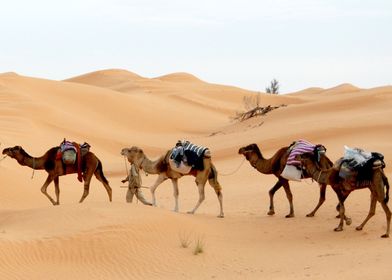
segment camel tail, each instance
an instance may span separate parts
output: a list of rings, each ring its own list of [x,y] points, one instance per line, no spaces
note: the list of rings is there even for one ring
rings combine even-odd
[[[100,162],[102,161],[98,160],[98,163],[96,171],[100,172],[99,173],[99,177],[100,176],[104,183],[108,184],[109,183],[105,176],[104,176],[102,163]]]
[[[390,190],[388,179],[383,173],[383,177],[382,177],[384,184],[386,188],[386,194],[384,200],[385,203],[388,203],[389,199],[389,188]]]

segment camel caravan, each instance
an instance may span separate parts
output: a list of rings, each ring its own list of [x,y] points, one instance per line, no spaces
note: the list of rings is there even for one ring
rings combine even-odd
[[[240,148],[237,153],[243,155],[253,168],[264,174],[273,174],[278,180],[269,191],[270,202],[268,215],[275,215],[274,195],[282,186],[287,196],[290,211],[285,218],[294,218],[293,197],[289,182],[309,178],[316,181],[320,187],[319,201],[313,210],[305,216],[313,217],[326,198],[326,188],[329,184],[338,196],[338,204],[336,208],[338,212],[339,224],[335,231],[342,231],[344,222],[351,225],[351,219],[346,216],[344,202],[351,192],[358,189],[368,188],[371,193],[371,200],[369,213],[365,219],[356,229],[361,231],[366,223],[375,213],[377,201],[380,203],[386,215],[387,225],[386,232],[381,237],[389,237],[390,229],[391,212],[387,204],[389,199],[389,183],[384,171],[385,165],[383,155],[378,153],[369,153],[357,148],[352,149],[345,146],[345,155],[333,164],[326,154],[326,148],[322,145],[316,145],[304,140],[298,140],[287,146],[281,148],[269,159],[264,158],[257,144],[251,144]],[[196,145],[187,140],[181,140],[155,160],[149,159],[142,149],[136,146],[121,149],[121,155],[127,159],[131,166],[126,178],[122,182],[128,182],[127,202],[132,202],[134,196],[145,205],[157,206],[155,192],[158,186],[169,178],[173,184],[174,212],[179,212],[179,194],[178,179],[187,175],[191,175],[195,177],[199,197],[194,207],[187,213],[194,214],[205,199],[205,187],[207,180],[216,193],[219,204],[219,218],[224,218],[222,188],[218,180],[218,171],[213,163],[210,148]],[[59,176],[78,173],[78,180],[84,184],[84,191],[79,203],[83,202],[89,193],[90,182],[93,175],[102,183],[107,192],[110,201],[112,201],[112,190],[107,179],[104,175],[101,161],[90,150],[90,145],[86,143],[82,145],[64,140],[60,145],[49,149],[42,157],[32,157],[20,146],[5,148],[2,153],[16,160],[20,165],[29,167],[35,170],[44,170],[49,174],[40,191],[50,200],[53,205],[60,205]],[[155,174],[159,176],[150,188],[152,202],[145,199],[141,191],[142,185],[140,170],[148,174]],[[54,182],[56,201],[46,192],[50,182]]]

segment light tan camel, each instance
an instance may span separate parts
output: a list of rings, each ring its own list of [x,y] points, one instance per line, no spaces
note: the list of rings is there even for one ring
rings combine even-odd
[[[224,217],[222,201],[222,189],[217,179],[217,171],[211,161],[210,155],[206,153],[203,158],[204,170],[196,170],[192,169],[188,174],[181,174],[171,169],[169,162],[170,151],[158,158],[157,160],[153,161],[147,158],[142,149],[135,147],[121,149],[121,155],[128,157],[128,161],[135,163],[140,168],[149,174],[157,174],[159,175],[154,185],[150,188],[152,195],[152,202],[155,207],[156,203],[155,191],[159,185],[167,179],[171,179],[173,186],[175,202],[174,212],[178,212],[179,207],[178,202],[179,191],[178,186],[178,179],[185,175],[191,175],[196,177],[195,181],[197,185],[199,193],[199,200],[193,209],[187,213],[194,214],[205,198],[205,185],[208,179],[210,184],[214,189],[218,198],[220,206],[220,213],[218,217],[222,218]]]
[[[384,238],[389,237],[390,229],[391,212],[387,204],[389,197],[389,185],[388,180],[383,171],[383,165],[374,166],[370,172],[369,180],[357,181],[348,181],[339,177],[339,170],[340,166],[336,166],[326,169],[322,169],[316,165],[310,154],[306,153],[297,157],[301,162],[303,166],[312,177],[314,179],[319,183],[330,185],[337,194],[339,201],[339,205],[340,221],[338,226],[335,231],[343,231],[343,221],[345,213],[344,201],[353,190],[368,188],[371,193],[371,200],[369,213],[365,219],[360,225],[356,227],[356,230],[362,230],[367,222],[375,213],[377,200],[380,203],[386,215],[387,225],[386,233],[380,236]],[[386,187],[386,191],[384,191],[384,187]]]
[[[2,154],[8,155],[10,157],[15,159],[20,165],[29,167],[35,170],[44,170],[49,174],[45,182],[41,188],[41,192],[51,201],[53,205],[60,205],[59,196],[60,192],[59,185],[59,176],[65,175],[78,172],[76,163],[73,165],[64,165],[61,159],[56,159],[56,157],[59,147],[54,147],[47,151],[43,156],[36,158],[27,154],[21,146],[15,146],[3,150]],[[101,161],[91,152],[87,152],[87,154],[82,157],[82,166],[84,185],[84,192],[79,202],[82,203],[89,193],[90,183],[93,173],[99,181],[103,184],[108,194],[110,202],[112,199],[112,190],[108,182],[103,173]],[[52,181],[54,181],[55,188],[56,202],[47,192],[47,188]]]
[[[270,200],[270,205],[268,215],[275,215],[274,206],[274,200],[273,200],[275,192],[283,186],[290,206],[290,211],[286,218],[294,217],[293,196],[290,189],[289,181],[286,179],[280,176],[286,164],[289,154],[289,147],[284,147],[278,150],[271,158],[267,159],[264,158],[257,144],[251,144],[244,147],[240,148],[238,153],[244,155],[245,157],[255,169],[264,174],[273,174],[279,179],[269,192]],[[311,213],[307,214],[307,217],[313,217],[318,209],[325,202],[326,184],[320,184],[320,195],[318,204]],[[321,153],[319,164],[324,168],[332,167],[332,163],[324,153]],[[308,178],[311,176],[305,173],[303,174],[304,178]],[[326,150],[324,146],[319,145],[322,150]]]

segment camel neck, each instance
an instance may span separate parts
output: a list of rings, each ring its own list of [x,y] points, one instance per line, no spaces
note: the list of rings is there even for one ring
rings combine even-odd
[[[35,170],[44,169],[44,161],[43,157],[37,158],[31,156],[26,153],[22,157],[17,159],[18,163],[23,166],[27,166]]]
[[[261,157],[255,153],[256,154],[253,154],[249,160],[251,165],[255,168],[260,172],[266,174],[272,173],[272,169],[271,162],[269,159],[266,159],[261,156]]]
[[[314,180],[320,184],[327,184],[328,182],[329,173],[328,170],[322,170],[313,166],[309,171],[309,172]]]
[[[157,169],[157,162],[159,161],[153,161],[149,159],[145,156],[144,156],[140,165],[143,170],[149,174],[157,174],[159,173]]]

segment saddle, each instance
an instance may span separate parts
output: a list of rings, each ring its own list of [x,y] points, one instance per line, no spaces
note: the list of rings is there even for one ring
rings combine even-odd
[[[303,178],[303,172],[301,169],[301,162],[295,159],[297,155],[300,155],[306,153],[312,153],[318,163],[320,162],[321,155],[326,152],[326,148],[321,144],[315,145],[305,140],[299,140],[292,143],[287,150],[288,156],[285,168],[284,169],[281,174],[282,177],[288,180],[292,180],[299,181]]]
[[[61,159],[64,165],[77,165],[78,175],[78,179],[81,183],[83,181],[82,170],[82,157],[86,155],[89,151],[91,146],[87,143],[86,142],[82,144],[81,145],[75,142],[67,141],[65,138],[62,143],[60,145],[57,154],[56,159]]]
[[[380,153],[374,152],[367,152],[361,149],[357,148],[350,148],[345,145],[345,155],[336,162],[335,165],[339,170],[339,177],[346,180],[352,184],[359,184],[364,181],[371,181],[373,174],[373,170],[377,168],[385,168],[384,156]]]
[[[189,141],[184,140],[182,141],[178,141],[173,149],[171,150],[169,158],[169,163],[172,169],[180,173],[185,174],[189,173],[191,169],[200,170],[204,169],[203,157],[211,157],[209,149],[205,147],[195,145]]]

